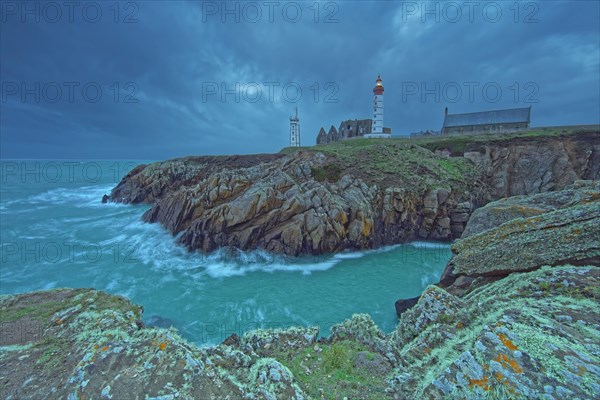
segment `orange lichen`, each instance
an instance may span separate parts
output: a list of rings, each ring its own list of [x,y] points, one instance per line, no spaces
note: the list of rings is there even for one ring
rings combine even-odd
[[[509,359],[509,363],[512,369],[515,373],[519,374],[523,373],[523,369],[515,360]]]
[[[510,359],[510,358],[503,354],[499,354],[496,358],[495,361],[499,362],[500,364],[506,368],[511,368],[515,373],[519,374],[523,372],[523,368],[514,360]]]
[[[501,342],[508,348],[513,351],[518,349],[518,347],[511,342],[506,336],[500,333],[499,332],[498,336]]]
[[[498,381],[502,381],[504,378],[503,374],[499,372],[496,372],[495,376]]]
[[[462,329],[464,325],[463,324],[462,322],[458,322],[456,325],[457,330],[458,329]]]
[[[167,345],[165,342],[161,342],[158,347],[160,348],[160,350],[164,351],[166,349]]]
[[[508,361],[508,357],[506,355],[502,354],[498,354],[498,356],[493,360],[498,362],[502,364],[509,362]]]
[[[370,220],[366,219],[363,222],[362,228],[362,232],[364,237],[368,237],[371,233],[372,226],[372,222]]]
[[[109,346],[103,346],[102,349],[103,352],[107,351],[108,349],[109,351]]]
[[[470,379],[469,387],[477,386],[481,387],[483,390],[488,391],[490,387],[489,384],[488,378],[487,376],[483,376],[483,378],[478,380],[476,379]]]

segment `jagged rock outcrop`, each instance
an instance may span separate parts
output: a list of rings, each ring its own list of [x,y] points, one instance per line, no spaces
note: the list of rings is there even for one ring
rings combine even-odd
[[[2,379],[0,398],[7,399],[40,398],[59,399],[94,398],[123,399],[146,398],[175,399],[249,399],[307,399],[306,395],[299,387],[289,369],[276,360],[259,356],[251,350],[244,352],[226,345],[209,348],[199,348],[183,340],[174,329],[140,328],[136,322],[141,318],[141,309],[123,298],[88,289],[63,289],[12,296],[5,296],[0,299],[2,318],[0,341],[0,375]]]
[[[0,396],[7,399],[30,398],[58,398],[265,399],[305,399],[326,397],[359,399],[392,399],[501,398],[594,399],[600,391],[600,345],[597,340],[600,317],[600,269],[596,266],[561,265],[513,274],[459,297],[435,286],[428,287],[414,307],[404,313],[395,331],[389,335],[382,333],[368,315],[360,314],[334,326],[330,338],[318,338],[318,329],[313,327],[252,331],[217,346],[200,348],[183,340],[174,329],[140,327],[141,309],[125,299],[89,289],[63,289],[1,297],[0,352]]]
[[[521,215],[525,216],[533,213],[537,215],[512,219],[496,227],[469,236],[454,243],[451,248],[454,253],[441,278],[440,285],[454,293],[470,290],[487,282],[504,277],[515,272],[534,270],[544,265],[561,265],[565,264],[586,265],[600,265],[600,193],[597,182],[582,182],[567,190],[524,198],[496,202],[488,205],[482,214],[487,215],[501,209],[502,218],[498,219],[489,218],[489,223],[501,223],[503,219],[515,213],[504,213],[507,205],[521,207]],[[554,211],[541,212],[545,209]]]
[[[600,319],[598,304],[599,300],[600,268],[592,266],[557,266],[543,268],[527,273],[516,273],[474,291],[465,297],[459,298],[437,287],[429,287],[414,308],[404,313],[395,332],[391,335],[390,340],[399,350],[399,364],[390,375],[388,391],[401,399],[427,398],[432,399],[462,398],[466,399],[501,398],[592,399],[600,392],[600,347],[596,337]]]
[[[396,312],[399,318],[406,310],[407,310],[413,307],[418,302],[419,298],[420,297],[414,297],[412,298],[404,299],[400,299],[395,302],[395,306]]]
[[[412,190],[393,186],[383,188],[347,174],[331,180],[317,180],[318,171],[326,168],[336,160],[321,153],[306,152],[278,158],[246,167],[226,166],[218,170],[210,163],[176,161],[154,164],[131,172],[111,193],[111,200],[134,203],[151,202],[154,206],[144,214],[144,221],[159,222],[175,234],[180,234],[179,240],[189,248],[209,252],[222,247],[245,249],[261,248],[273,252],[291,255],[328,253],[349,249],[371,248],[420,238],[446,240],[459,236],[463,229],[472,206],[469,195],[462,188],[469,186],[461,182],[444,183],[444,187]]]
[[[290,154],[219,157],[192,157],[137,167],[114,188],[110,196],[110,201],[153,204],[143,217],[147,222],[159,222],[172,232],[190,249],[209,252],[225,246],[247,250],[259,248],[272,252],[293,255],[337,252],[346,249],[364,249],[418,239],[449,240],[460,237],[473,210],[491,200],[513,194],[527,194],[559,189],[581,178],[600,178],[598,159],[600,134],[592,132],[554,137],[501,139],[482,143],[467,144],[463,157],[446,157],[415,145],[400,144],[393,141],[340,143],[323,153],[314,150],[300,151]]]
[[[428,286],[413,307],[402,311],[397,329],[389,336],[389,341],[396,346],[399,363],[389,376],[388,392],[401,399],[424,398],[438,399],[453,398],[502,398],[593,399],[600,393],[600,345],[596,339],[600,323],[600,243],[600,182],[580,181],[564,190],[525,197],[521,196],[491,203],[476,212],[469,222],[464,238],[456,242],[452,247],[454,254],[438,286]]]
[[[515,218],[525,218],[537,215],[578,204],[583,204],[600,200],[600,181],[576,181],[573,185],[569,186],[564,190],[550,192],[529,196],[515,196],[489,203],[483,207],[475,210],[469,219],[465,231],[463,232],[462,239],[470,236],[498,226]]]

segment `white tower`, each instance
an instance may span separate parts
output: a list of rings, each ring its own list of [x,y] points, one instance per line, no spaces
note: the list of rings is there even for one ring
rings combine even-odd
[[[369,138],[387,138],[391,137],[391,133],[384,133],[383,123],[384,103],[383,94],[384,96],[384,89],[380,75],[378,75],[375,86],[373,89],[374,98],[373,109],[373,120],[371,132],[372,133],[364,135],[364,137]]]
[[[297,107],[296,106],[295,112],[295,116],[290,117],[290,147],[300,147],[300,127]]]

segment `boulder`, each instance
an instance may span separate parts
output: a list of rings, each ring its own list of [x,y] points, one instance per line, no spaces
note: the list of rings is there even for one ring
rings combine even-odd
[[[398,317],[401,317],[402,313],[414,306],[418,302],[419,298],[419,296],[416,297],[407,299],[400,299],[395,302],[395,307]]]
[[[474,222],[469,221],[471,234],[453,244],[452,249],[453,255],[442,276],[440,285],[452,292],[459,292],[472,289],[487,282],[504,277],[511,273],[534,270],[544,265],[562,265],[566,263],[578,265],[600,265],[600,247],[597,240],[600,235],[600,188],[598,182],[581,183],[575,187],[556,192],[499,201],[486,206],[481,212],[474,214]],[[499,215],[497,219],[491,218],[490,222],[482,222],[482,216]],[[483,229],[493,224],[498,225],[487,229]],[[511,219],[516,213],[517,217]]]

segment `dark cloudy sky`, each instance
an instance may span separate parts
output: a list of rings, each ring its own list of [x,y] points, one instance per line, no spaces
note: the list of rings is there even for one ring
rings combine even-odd
[[[161,159],[192,154],[213,154],[274,152],[288,144],[289,117],[297,105],[300,113],[302,144],[313,144],[320,126],[338,125],[343,119],[372,117],[372,87],[379,72],[385,85],[385,125],[401,136],[420,130],[441,128],[445,106],[453,112],[532,106],[532,126],[599,124],[600,92],[600,13],[597,1],[573,1],[505,2],[443,2],[357,1],[311,1],[236,2],[138,1],[118,3],[80,1],[75,7],[59,2],[1,2],[1,157],[6,158],[116,158]]]

